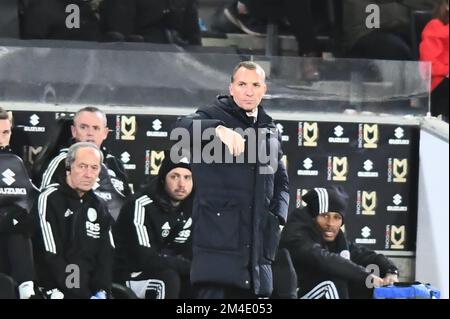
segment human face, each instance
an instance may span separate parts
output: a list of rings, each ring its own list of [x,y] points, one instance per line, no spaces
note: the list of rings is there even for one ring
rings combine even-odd
[[[336,238],[342,225],[342,217],[339,213],[333,212],[329,212],[324,214],[319,214],[315,219],[316,224],[322,235],[323,239],[327,242],[333,242]]]
[[[108,129],[104,118],[102,114],[98,112],[81,112],[74,120],[74,124],[71,128],[73,138],[78,142],[90,142],[96,144],[100,148],[103,142],[106,138],[108,134]]]
[[[12,124],[11,126],[11,121],[7,119],[1,119],[0,122],[0,147],[4,147],[9,145],[11,136],[11,130]]]
[[[188,197],[191,193],[193,188],[193,184],[192,175],[191,171],[185,168],[179,167],[173,169],[166,175],[165,180],[165,190],[168,195],[171,199],[172,203],[176,206],[182,201]]]
[[[254,111],[260,103],[267,90],[264,77],[261,71],[257,69],[255,70],[250,70],[242,67],[238,69],[238,70],[234,76],[234,81],[230,84],[229,88],[230,94],[233,98],[236,104],[242,109],[248,112]]]
[[[95,183],[99,175],[101,168],[101,157],[98,151],[92,148],[86,147],[84,148],[79,148],[76,153],[75,160],[72,164],[69,171],[67,173],[67,182],[70,187],[77,191],[81,198],[85,193],[91,190]]]

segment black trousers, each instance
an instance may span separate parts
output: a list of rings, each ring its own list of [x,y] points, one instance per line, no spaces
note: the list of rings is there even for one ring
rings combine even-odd
[[[34,269],[32,249],[30,239],[21,234],[0,234],[0,272],[11,276],[18,285],[26,281],[32,281],[34,276]]]
[[[433,116],[442,115],[443,120],[447,122],[449,121],[449,79],[445,78],[431,93],[431,112]]]
[[[198,0],[104,0],[101,6],[102,26],[104,32],[118,32],[124,35],[126,39],[131,35],[139,35],[143,37],[146,42],[161,43],[168,43],[180,41],[193,45],[201,45],[201,39],[198,18]],[[177,40],[172,38],[177,36]]]
[[[315,31],[311,0],[239,0],[246,5],[250,13],[260,18],[265,18],[271,20],[276,20],[282,17],[286,17],[298,42],[299,50],[300,55],[306,54],[318,51],[318,45],[315,36]]]
[[[235,287],[219,285],[220,284],[203,284],[195,286],[196,295],[196,299],[256,299],[257,297],[252,291]]]

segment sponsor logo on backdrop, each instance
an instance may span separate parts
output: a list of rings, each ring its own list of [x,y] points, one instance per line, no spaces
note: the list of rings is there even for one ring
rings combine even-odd
[[[29,122],[30,126],[26,125],[23,126],[24,131],[27,132],[39,133],[43,133],[46,131],[46,127],[40,126],[37,125],[40,123],[40,118],[38,115],[34,114],[32,114],[29,119]]]
[[[371,245],[376,244],[376,240],[375,238],[371,238],[372,234],[371,235],[372,231],[368,226],[366,226],[361,229],[361,236],[360,238],[356,238],[355,241],[358,244],[366,244]]]
[[[388,169],[387,180],[388,182],[401,183],[406,183],[407,181],[408,169],[408,160],[406,159],[389,158],[388,161]]]
[[[344,129],[341,125],[337,125],[334,129],[334,136],[328,138],[328,142],[331,143],[338,143],[343,144],[351,142],[349,141],[351,140],[347,137],[343,137],[344,133]]]
[[[358,147],[360,148],[364,148],[373,149],[378,147],[379,134],[378,125],[379,124],[359,124],[358,135]]]
[[[296,208],[300,208],[306,206],[306,204],[302,199],[304,195],[308,192],[308,189],[297,189],[296,194]]]
[[[318,170],[313,169],[314,163],[310,158],[306,158],[303,162],[302,165],[303,169],[301,169],[297,170],[297,175],[308,176],[318,176],[319,174]]]
[[[402,196],[399,194],[397,194],[393,196],[393,200],[392,201],[393,205],[388,205],[387,207],[387,211],[398,212],[404,212],[408,211],[408,207],[404,205],[401,205],[403,200]]]
[[[116,118],[116,140],[120,140],[133,141],[135,140],[137,131],[137,127],[136,116],[117,115]]]
[[[390,138],[387,142],[391,145],[408,145],[410,144],[410,140],[408,139],[404,139],[404,129],[400,127],[397,127],[394,131],[394,137],[396,138]]]
[[[289,135],[284,135],[284,126],[282,124],[278,123],[276,125],[277,129],[281,135],[283,143],[284,142],[288,142],[290,139]]]
[[[8,168],[1,173],[1,181],[9,187],[0,187],[0,195],[27,195],[27,192],[25,188],[11,187],[16,181],[15,176],[17,175],[12,170]]]
[[[136,168],[136,164],[130,163],[131,159],[131,155],[127,152],[123,152],[120,157],[122,162],[123,162],[124,166],[125,169],[130,170],[135,170]]]
[[[33,165],[36,159],[39,154],[43,149],[43,147],[41,146],[33,147],[35,146],[29,146],[25,148],[25,152],[27,155],[27,161],[32,165]]]
[[[161,164],[164,159],[164,151],[162,151],[146,150],[145,155],[145,175],[157,175],[159,171]]]
[[[163,130],[163,124],[160,119],[155,119],[152,123],[152,130],[148,130],[146,133],[146,136],[149,137],[168,137],[168,132]]]
[[[328,157],[327,168],[327,180],[340,181],[346,181],[349,170],[348,160],[347,157],[342,157],[330,156]]]
[[[317,142],[319,135],[318,123],[316,122],[299,122],[298,131],[298,146],[312,147],[316,147],[317,146]]]
[[[377,178],[379,175],[379,173],[375,171],[373,171],[374,167],[374,163],[370,160],[368,158],[363,164],[364,171],[358,171],[357,174],[358,177],[371,178]]]
[[[400,250],[405,248],[406,234],[406,227],[403,225],[399,226],[393,225],[386,225],[386,232],[385,249],[396,249]]]
[[[358,190],[357,193],[357,199],[356,214],[358,215],[362,214],[363,215],[375,215],[376,213],[377,201],[377,193],[374,191],[370,192],[366,191],[362,191]]]

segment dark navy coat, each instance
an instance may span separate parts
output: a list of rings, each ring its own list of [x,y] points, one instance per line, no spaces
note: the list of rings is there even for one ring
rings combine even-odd
[[[258,118],[256,123],[250,118],[236,105],[231,97],[222,96],[218,98],[214,106],[199,109],[196,113],[179,119],[177,123],[177,128],[184,128],[190,131],[197,143],[191,139],[192,169],[196,190],[193,207],[193,257],[191,271],[191,280],[193,284],[205,283],[231,286],[252,290],[256,295],[269,296],[273,288],[273,281],[271,265],[274,260],[280,237],[280,225],[286,222],[289,199],[287,172],[282,161],[281,138],[271,117],[267,115],[261,106],[258,107]],[[240,163],[223,162],[227,149],[221,142],[222,151],[221,162],[206,163],[204,157],[200,158],[201,151],[211,150],[209,141],[198,142],[199,134],[208,129],[213,132],[219,124],[231,129],[252,130],[258,134],[258,138],[253,139],[243,134],[246,139],[245,155]],[[263,153],[269,156],[270,161],[258,155]]]

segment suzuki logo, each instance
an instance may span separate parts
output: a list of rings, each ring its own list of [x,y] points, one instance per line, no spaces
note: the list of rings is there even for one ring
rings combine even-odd
[[[39,125],[39,116],[38,116],[35,114],[34,114],[30,116],[30,121],[29,121],[31,125],[36,126],[38,123]]]
[[[278,130],[280,133],[281,134],[283,134],[284,130],[284,128],[279,122],[276,126]]]
[[[369,227],[365,226],[363,229],[362,227],[361,234],[364,238],[366,238],[370,237],[371,233],[371,229]]]
[[[400,139],[404,137],[404,131],[401,127],[397,127],[395,130],[395,134],[394,134],[397,139]]]
[[[309,158],[308,158],[304,160],[303,163],[303,167],[308,170],[312,168],[313,167],[312,163],[313,165],[313,161]]]
[[[364,169],[367,171],[371,171],[373,168],[373,162],[369,160],[366,160],[364,163]]]
[[[9,169],[6,169],[2,174],[2,176],[5,177],[1,180],[9,186],[11,186],[15,181],[15,179],[13,178],[15,175],[15,173]]]
[[[121,160],[123,163],[127,163],[129,162],[131,157],[129,153],[127,152],[125,152],[121,154]]]
[[[339,125],[340,126],[336,126],[334,129],[334,132],[335,136],[340,137],[343,135],[343,131],[344,131],[343,127]]]
[[[158,119],[157,119],[152,122],[152,126],[155,131],[159,131],[162,127],[162,122]]]
[[[399,205],[402,203],[402,196],[398,194],[397,193],[394,197],[393,195],[393,203],[398,206]]]

